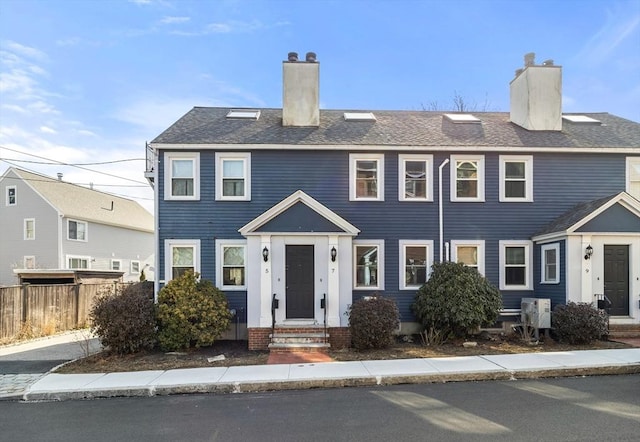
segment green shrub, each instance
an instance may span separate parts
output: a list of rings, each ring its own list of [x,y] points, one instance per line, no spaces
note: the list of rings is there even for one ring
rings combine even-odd
[[[158,341],[161,349],[170,351],[195,347],[210,346],[229,327],[231,316],[226,298],[209,280],[197,280],[199,275],[190,271],[171,281],[160,290],[158,297],[157,317],[159,330],[158,335]]]
[[[608,334],[608,320],[605,312],[597,309],[588,303],[576,303],[570,302],[566,305],[558,305],[554,308],[552,316],[552,328],[559,341],[570,344],[587,344],[599,339]]]
[[[394,342],[394,332],[397,328],[399,324],[399,311],[394,301],[390,299],[379,296],[372,296],[374,297],[365,298],[358,300],[352,304],[349,313],[349,325],[351,336],[353,346],[357,349],[382,348],[386,348]]]
[[[110,289],[103,293],[96,301],[90,312],[90,318],[92,322],[91,330],[100,338],[101,343],[112,351],[119,354],[133,353],[145,349],[153,348],[156,342],[155,306],[153,296],[153,282],[143,282],[131,285],[124,288]]]
[[[443,340],[452,335],[464,336],[472,333],[482,326],[492,324],[496,319],[502,306],[502,299],[500,293],[486,278],[479,274],[477,270],[460,263],[442,262],[433,265],[430,278],[417,292],[412,310],[424,328],[431,333],[439,333]]]

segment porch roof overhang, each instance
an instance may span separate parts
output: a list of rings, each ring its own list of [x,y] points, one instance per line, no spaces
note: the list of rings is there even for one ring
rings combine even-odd
[[[533,236],[532,240],[537,243],[543,243],[571,236],[583,235],[588,233],[602,235],[617,235],[640,236],[640,201],[625,192],[620,193],[596,200],[580,204],[561,215],[544,229]]]
[[[360,233],[359,229],[319,202],[301,190],[298,190],[245,225],[238,230],[244,236],[258,236],[268,234],[305,235],[311,234],[318,235],[356,236]],[[299,207],[300,203],[306,209],[319,217],[313,226],[307,220],[308,224],[296,229],[287,226],[286,224],[278,226],[276,220],[281,219],[294,212],[294,206]]]

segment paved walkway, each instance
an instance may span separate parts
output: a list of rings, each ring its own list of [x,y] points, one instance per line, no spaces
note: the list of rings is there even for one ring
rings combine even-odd
[[[333,362],[201,368],[114,373],[68,374],[47,374],[30,386],[22,396],[22,400],[58,400],[126,396],[148,396],[189,393],[234,392],[249,392],[290,389],[343,387],[348,386],[369,386],[408,383],[480,380],[500,380],[583,375],[640,373],[640,347],[627,349],[595,350],[480,356],[367,361]]]

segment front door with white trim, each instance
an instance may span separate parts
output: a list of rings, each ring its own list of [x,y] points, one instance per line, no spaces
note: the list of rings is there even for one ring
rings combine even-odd
[[[611,316],[629,316],[629,245],[604,245],[604,294],[608,297],[612,304],[609,312]]]
[[[314,319],[314,245],[286,245],[286,265],[285,269],[286,287],[286,319]]]

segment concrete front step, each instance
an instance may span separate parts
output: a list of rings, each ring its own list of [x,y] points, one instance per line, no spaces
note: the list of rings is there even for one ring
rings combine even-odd
[[[609,324],[609,338],[623,338],[621,337],[630,338],[640,338],[640,324]]]
[[[271,343],[268,347],[271,352],[324,352],[330,348],[330,343],[299,343],[301,344],[293,343]]]

